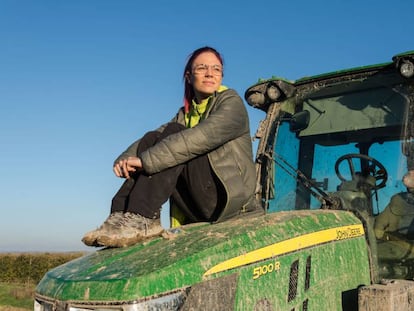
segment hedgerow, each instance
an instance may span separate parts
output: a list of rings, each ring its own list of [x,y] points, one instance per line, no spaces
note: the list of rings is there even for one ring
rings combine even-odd
[[[51,269],[83,255],[80,251],[75,253],[36,253],[0,254],[0,282],[27,283],[38,283],[47,271]]]

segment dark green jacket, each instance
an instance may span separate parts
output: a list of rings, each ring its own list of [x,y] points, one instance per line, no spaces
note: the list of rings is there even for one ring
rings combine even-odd
[[[232,88],[227,90],[215,93],[211,98],[206,112],[199,124],[192,128],[188,128],[180,132],[171,135],[139,155],[142,161],[144,170],[149,174],[153,174],[186,162],[200,155],[207,154],[212,168],[225,189],[227,199],[223,210],[217,221],[226,220],[243,212],[257,209],[254,198],[255,180],[255,170],[253,158],[248,116],[246,109],[240,96]],[[123,153],[118,157],[117,161],[128,156],[135,156],[139,140],[134,143]],[[184,109],[182,107],[170,122],[176,122],[185,125]],[[162,131],[166,124],[157,129]]]

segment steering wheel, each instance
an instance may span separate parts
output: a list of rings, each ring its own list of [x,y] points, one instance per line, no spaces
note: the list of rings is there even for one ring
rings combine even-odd
[[[339,167],[342,162],[346,160],[348,164],[352,178],[352,180],[357,180],[361,176],[367,176],[369,175],[375,178],[376,182],[372,190],[377,190],[384,187],[388,178],[388,174],[386,168],[377,160],[367,155],[361,154],[347,154],[342,156],[336,161],[335,166],[335,170],[336,174],[340,180],[344,182],[347,181],[339,171]],[[361,159],[367,161],[367,170],[364,170],[364,172],[356,172],[352,160],[354,159]]]

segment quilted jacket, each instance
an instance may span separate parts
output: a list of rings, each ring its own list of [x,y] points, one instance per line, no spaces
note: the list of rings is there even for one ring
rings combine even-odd
[[[222,185],[226,193],[226,199],[221,213],[217,221],[225,220],[247,211],[255,210],[256,206],[254,198],[255,180],[255,170],[253,158],[248,116],[242,100],[235,90],[229,89],[221,92],[217,92],[210,98],[210,102],[202,120],[194,128],[189,128],[169,136],[139,155],[143,164],[143,168],[149,175],[186,162],[200,155],[207,154],[212,168]],[[137,140],[120,155],[117,160],[130,156],[136,156],[137,148],[140,140]],[[184,110],[182,107],[170,122],[176,122],[185,125],[185,117]],[[166,124],[156,130],[162,131]]]

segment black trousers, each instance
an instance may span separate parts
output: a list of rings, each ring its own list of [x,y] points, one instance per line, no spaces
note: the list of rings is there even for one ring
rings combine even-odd
[[[148,218],[159,218],[161,206],[169,199],[172,199],[189,221],[211,221],[217,216],[218,202],[218,182],[211,168],[207,155],[202,155],[182,164],[167,169],[153,175],[149,175],[144,172],[134,174],[128,179],[123,184],[112,200],[111,213],[116,212],[129,212],[136,213]],[[185,129],[183,125],[176,123],[170,123],[162,133],[155,131],[149,132],[142,138],[138,147],[137,156],[141,153],[166,137]]]

